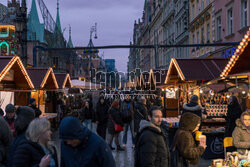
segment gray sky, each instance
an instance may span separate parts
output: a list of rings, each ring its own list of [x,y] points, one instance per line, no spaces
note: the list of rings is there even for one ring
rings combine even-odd
[[[69,25],[70,23],[72,30],[72,39],[74,46],[87,46],[89,40],[90,32],[90,27],[94,25],[97,21],[97,33],[98,39],[93,39],[94,46],[107,45],[128,44],[132,39],[134,20],[137,20],[142,17],[143,8],[144,0],[60,0],[60,13],[61,23],[62,29],[66,28],[66,31],[64,33],[65,39],[69,40],[68,39],[68,35]],[[104,53],[104,58],[115,58],[116,62],[116,67],[119,71],[126,72],[127,70],[127,64],[129,52],[129,49],[118,49],[108,50],[100,50],[100,54]],[[56,20],[56,14],[57,0],[43,0],[55,20]],[[28,10],[29,12],[30,10],[32,0],[27,0]],[[1,0],[0,1],[5,1],[4,4],[7,5],[7,0]],[[38,13],[40,9],[37,2]],[[44,22],[43,21],[40,17],[40,21]]]

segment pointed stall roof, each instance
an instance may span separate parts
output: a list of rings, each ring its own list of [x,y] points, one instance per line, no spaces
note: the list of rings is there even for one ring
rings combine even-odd
[[[49,68],[27,68],[27,71],[31,79],[32,80],[35,87],[35,89],[44,90],[52,90],[57,89],[59,88],[52,68],[51,67]]]
[[[43,42],[45,42],[44,37],[44,24],[41,24],[39,18],[36,5],[36,1],[34,0],[32,0],[32,4],[30,14],[29,12],[27,27],[28,28],[27,37],[28,40],[37,40],[42,43]]]
[[[150,75],[148,79],[149,79],[148,82],[152,84],[154,85],[152,86],[157,86],[164,85],[165,80],[167,75],[168,70],[162,69],[157,70],[155,69],[150,69]]]
[[[165,82],[165,84],[169,84],[173,83],[177,81],[209,81],[218,78],[225,66],[226,66],[228,59],[178,59],[172,58],[171,61],[167,75]]]
[[[249,29],[244,37],[240,43],[240,44],[236,50],[236,51],[232,57],[230,59],[224,69],[220,76],[223,78],[233,74],[245,75],[249,76],[250,68],[249,61],[250,63],[250,44],[249,46],[250,38],[250,27]]]
[[[147,86],[149,78],[150,73],[148,72],[142,72],[140,78],[140,86],[145,88]]]
[[[15,88],[13,89],[18,90],[29,90],[34,89],[34,86],[21,60],[18,56],[10,57],[4,56],[0,56],[0,89],[11,89],[9,88],[4,86],[5,84],[7,85],[9,84],[7,83],[14,84]]]
[[[55,73],[55,76],[58,83],[59,89],[63,89],[67,87],[67,88],[71,88],[72,87],[71,80],[69,74],[57,73]]]

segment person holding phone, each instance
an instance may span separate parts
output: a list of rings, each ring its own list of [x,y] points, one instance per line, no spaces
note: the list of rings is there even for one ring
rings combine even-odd
[[[175,135],[174,140],[172,151],[175,152],[175,160],[174,162],[176,167],[183,166],[190,166],[198,164],[199,159],[205,150],[206,148],[206,138],[202,138],[202,142],[196,142],[195,139],[194,135],[196,131],[198,131],[201,122],[201,118],[195,114],[188,112],[183,114],[180,120],[180,124],[178,129]]]
[[[17,147],[13,160],[13,166],[16,167],[31,167],[35,166],[44,167],[58,167],[57,154],[55,147],[49,145],[48,143],[51,139],[51,135],[52,133],[50,129],[50,123],[47,119],[41,118],[36,118],[30,123],[26,132],[26,136],[27,140],[22,143]]]

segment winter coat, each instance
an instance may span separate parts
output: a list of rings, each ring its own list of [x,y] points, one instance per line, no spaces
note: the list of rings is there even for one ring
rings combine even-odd
[[[110,135],[115,134],[115,127],[114,123],[118,124],[122,126],[125,124],[123,123],[121,115],[119,110],[115,108],[113,108],[109,110],[109,116],[108,127],[108,131]]]
[[[46,155],[42,147],[37,143],[33,142],[29,140],[24,141],[26,142],[20,143],[20,144],[17,148],[15,154],[13,158],[13,166],[16,167],[32,167],[36,166],[38,167],[40,162],[42,158]],[[52,149],[51,154],[54,160],[55,160],[56,166],[58,166],[57,159],[57,155],[55,149]]]
[[[195,114],[201,118],[202,118],[201,106],[196,103],[192,102],[188,103],[187,103],[183,105],[182,115],[183,114],[187,112],[190,112],[194,114]]]
[[[235,126],[236,128],[236,123],[235,123],[237,119],[241,117],[242,111],[240,105],[237,103],[233,103],[232,105],[228,105],[228,109],[227,113],[226,122],[225,137],[232,137],[232,133],[233,133]]]
[[[8,154],[11,142],[12,142],[12,133],[9,126],[5,120],[1,117],[0,118],[0,166],[7,166]]]
[[[134,120],[134,112],[133,103],[130,99],[129,101],[125,100],[121,103],[121,105],[120,109],[121,113],[126,110],[128,110],[128,113],[129,111],[131,116],[128,120],[124,120],[124,119],[123,117],[123,122],[129,123],[130,122],[133,120]]]
[[[244,153],[246,149],[250,150],[250,130],[247,129],[242,123],[240,119],[237,119],[236,122],[237,127],[234,130],[232,135],[233,137],[233,143],[234,145],[239,151]]]
[[[81,124],[80,120],[76,118],[72,117],[67,117],[62,120],[62,121],[60,125],[60,139],[62,139],[61,146],[61,167],[115,167],[115,162],[110,149],[109,147],[103,139],[92,132],[87,128]],[[63,141],[68,139],[79,139],[81,142],[78,146],[74,148],[68,145]]]
[[[192,134],[193,131],[196,127],[201,121],[200,117],[192,113],[187,112],[181,116],[179,129],[177,131],[174,138],[173,149],[173,151],[178,150],[180,155],[180,157],[174,157],[177,158],[183,158],[187,160],[189,164],[197,164],[199,159],[203,153],[204,152],[204,148],[200,146],[197,145]],[[177,163],[173,166],[179,167]]]
[[[18,146],[22,143],[27,142],[27,139],[25,135],[25,132],[23,132],[23,133],[17,136],[11,144],[10,148],[9,157],[8,163],[8,167],[12,167],[13,162],[12,159],[14,158],[15,152]]]
[[[8,124],[11,130],[13,135],[15,135],[15,130],[14,126],[15,118],[8,118],[6,115],[4,118],[5,120]]]
[[[106,125],[108,122],[109,115],[108,114],[109,107],[105,102],[102,104],[99,102],[98,101],[96,108],[96,118],[99,124]]]
[[[147,118],[147,109],[145,105],[139,102],[136,102],[134,109],[134,130],[137,134],[139,131],[139,127],[141,120],[146,120]]]
[[[90,119],[91,121],[93,118],[93,114],[94,114],[91,108],[84,107],[81,113],[81,119],[84,120]]]
[[[39,118],[39,117],[42,113],[40,109],[39,109],[34,105],[29,105],[29,107],[31,107],[35,112],[35,117],[38,118]]]
[[[150,122],[143,120],[142,120],[140,124],[139,137],[137,136],[136,146],[135,159],[135,167],[166,167],[170,166],[170,158],[169,147],[167,143],[166,138],[159,127],[155,125]]]

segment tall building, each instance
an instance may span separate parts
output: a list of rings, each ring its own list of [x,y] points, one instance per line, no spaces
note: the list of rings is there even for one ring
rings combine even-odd
[[[212,37],[213,37],[212,33],[213,15],[214,5],[214,1],[210,0],[190,0],[189,6],[190,8],[189,12],[190,22],[189,24],[190,28],[190,33],[189,40],[190,44],[202,44],[209,43],[213,41]],[[190,56],[193,57],[199,57],[203,56],[205,57],[210,55],[214,48],[210,47],[192,47],[194,48],[190,48]],[[220,1],[222,0],[217,0]]]
[[[7,6],[4,5],[0,3],[0,23],[1,21],[4,17],[6,14],[7,16]]]
[[[116,71],[115,68],[116,70],[115,65],[115,59],[105,59],[105,65],[107,72],[112,72]]]
[[[214,30],[213,41],[218,42],[237,42],[241,41],[241,40],[246,33],[250,25],[250,1],[248,0],[226,1],[228,0],[215,0],[214,3],[215,12],[214,21]],[[235,47],[216,47],[215,50],[216,50],[214,55],[215,57],[219,57],[228,58],[232,56],[235,50]]]

